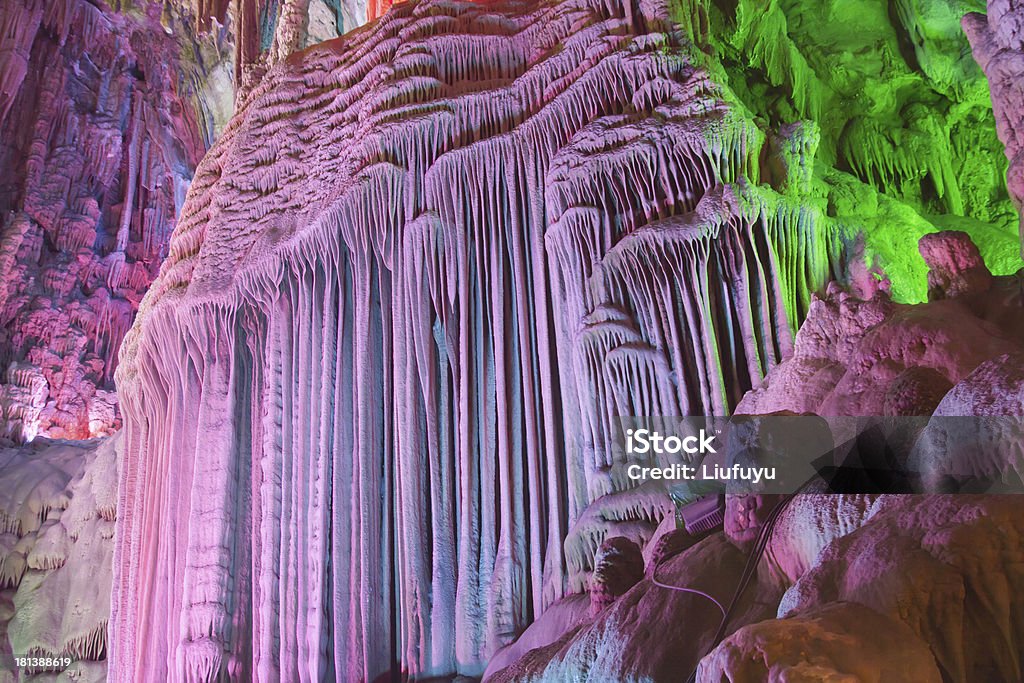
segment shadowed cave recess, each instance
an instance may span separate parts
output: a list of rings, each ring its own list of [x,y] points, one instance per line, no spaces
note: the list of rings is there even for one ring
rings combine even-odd
[[[1005,0],[485,0],[3,0],[0,20],[0,681],[841,681],[957,683],[1024,680],[1024,498],[1019,497],[1024,409],[1024,278],[1018,213],[1024,194],[1024,6]],[[925,463],[921,489],[815,481],[787,491],[731,491],[707,527],[688,523],[698,491],[633,479],[629,466],[646,461],[620,448],[622,416],[694,416],[730,424],[730,447],[784,419],[815,420],[855,455],[863,477]],[[773,437],[783,458],[805,432]],[[972,419],[970,446],[958,447],[960,419]]]

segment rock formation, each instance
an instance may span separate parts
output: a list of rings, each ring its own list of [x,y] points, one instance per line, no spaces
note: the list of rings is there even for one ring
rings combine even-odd
[[[811,680],[843,675],[874,681],[883,672],[885,681],[1012,681],[1021,678],[1022,626],[1019,619],[1022,577],[1019,572],[1022,506],[1019,496],[935,496],[885,496],[878,500],[871,516],[860,528],[828,545],[812,568],[790,587],[779,606],[779,619],[739,629],[701,663],[701,680],[721,680],[725,671],[732,680],[762,680],[771,676]]]
[[[115,678],[376,678],[398,666],[410,676],[481,673],[489,657],[562,596],[588,586],[597,550],[606,537],[626,535],[642,544],[654,534],[672,502],[632,488],[613,438],[617,414],[728,414],[774,365],[792,352],[792,332],[809,310],[811,293],[838,276],[860,291],[890,289],[898,301],[924,299],[924,268],[898,248],[947,223],[969,230],[1000,275],[1015,263],[1016,239],[1005,234],[1006,201],[993,178],[961,174],[980,159],[999,165],[999,143],[971,118],[985,114],[974,89],[956,81],[969,65],[917,58],[889,68],[913,84],[890,109],[857,105],[851,131],[821,113],[844,97],[840,81],[812,68],[819,55],[790,39],[784,56],[764,49],[786,29],[770,22],[756,30],[739,8],[732,38],[763,69],[745,85],[723,69],[722,47],[699,21],[681,31],[661,4],[611,5],[575,0],[549,5],[471,5],[435,0],[397,5],[374,26],[276,63],[245,96],[240,110],[198,168],[165,262],[122,349],[118,384],[127,417],[111,628],[111,675]],[[797,108],[757,100],[761,80],[791,89]],[[688,554],[711,553],[738,574],[734,550],[708,542]],[[613,636],[598,624],[579,636],[583,653]],[[880,28],[864,48],[887,50],[896,40]],[[902,303],[863,304],[864,322]],[[954,117],[924,106],[937,100],[961,103]],[[857,67],[850,72],[865,87],[883,87]],[[679,660],[695,665],[702,651],[692,644]],[[889,114],[905,118],[893,134]]]
[[[42,657],[68,657],[73,660],[71,666],[55,668],[76,681],[106,681],[106,656],[113,540],[117,498],[116,453],[120,436],[105,440],[79,443],[37,441],[31,445],[0,451],[0,524],[0,655],[7,661],[14,654]],[[15,681],[8,670],[0,672],[0,681]],[[38,674],[47,667],[32,667]]]
[[[513,664],[485,678],[491,683],[506,683],[512,681],[572,681],[577,680],[654,681],[685,680],[711,646],[715,628],[723,616],[713,601],[701,595],[671,590],[658,585],[650,578],[645,578],[591,621],[570,629],[547,646],[531,650]],[[660,583],[698,590],[722,602],[728,602],[733,588],[743,571],[747,555],[718,533],[662,563],[657,578]],[[763,584],[748,592],[739,607],[737,620],[741,623],[773,618],[781,587]]]
[[[57,438],[84,438],[109,434],[121,424],[113,382],[119,345],[161,263],[197,162],[230,119],[236,96],[242,97],[270,65],[309,45],[337,36],[367,21],[365,3],[328,0],[234,3],[229,13],[228,2],[183,2],[101,3],[84,0],[11,0],[0,7],[0,209],[0,372],[0,436],[23,442],[39,435]]]
[[[636,584],[644,575],[644,565],[641,551],[638,545],[625,537],[618,536],[604,540],[595,557],[590,592],[592,613],[599,613]]]
[[[1007,172],[1007,187],[1019,212],[1024,204],[1024,117],[1020,114],[1024,103],[1024,86],[1021,81],[1024,76],[1024,8],[1014,0],[991,0],[988,4],[988,14],[970,13],[963,18],[963,27],[971,43],[974,56],[988,78],[995,117],[1000,140],[1004,143],[1009,165]]]
[[[819,3],[567,0],[470,3],[451,0],[170,0],[146,3],[15,0],[0,7],[0,170],[0,247],[4,431],[16,440],[109,434],[123,414],[123,434],[88,445],[41,440],[0,453],[0,652],[74,653],[70,677],[111,680],[367,680],[469,676],[498,681],[647,680],[848,676],[961,681],[1021,678],[1016,603],[1019,505],[1015,499],[903,499],[873,494],[729,495],[721,532],[677,530],[676,501],[660,486],[634,485],[617,438],[623,415],[819,414],[920,418],[920,443],[957,436],[942,419],[960,414],[1004,415],[1021,402],[1023,342],[1012,83],[998,65],[1016,61],[1015,4],[999,5],[986,25],[966,20],[979,60],[992,76],[992,97],[960,31],[959,2],[846,0]],[[933,482],[955,489],[1017,455],[994,448],[987,458],[913,451]],[[756,565],[747,560],[766,524],[776,527]],[[979,434],[995,445],[1012,435],[994,421]]]
[[[865,300],[833,283],[823,297],[814,296],[805,322],[796,337],[793,354],[737,405],[737,413],[762,414],[784,411],[832,416],[884,415],[899,416],[931,415],[952,388],[957,396],[965,390],[958,385],[985,362],[1024,351],[1024,323],[1019,314],[1024,301],[1024,269],[1013,275],[992,277],[965,233],[947,232],[924,236],[920,250],[930,269],[927,279],[932,301],[916,305],[898,304],[881,290]],[[964,415],[986,414],[965,405]]]
[[[158,270],[193,170],[203,150],[190,109],[177,94],[177,44],[163,32],[129,16],[109,12],[83,0],[40,2],[15,0],[0,7],[3,47],[0,51],[0,217],[0,369],[0,434],[23,440],[41,436],[76,438],[109,434],[120,425],[113,385],[118,349],[142,297]]]
[[[778,679],[800,681],[814,681],[836,679],[863,681],[884,680],[896,683],[938,683],[943,679],[926,644],[901,622],[888,618],[858,603],[835,603],[788,619],[761,622],[744,628],[702,661],[699,676],[700,681],[754,681]]]
[[[1024,580],[1017,568],[1024,552],[1020,544],[1023,503],[1019,496],[851,495],[808,493],[796,496],[781,513],[743,600],[761,601],[758,610],[732,613],[721,644],[708,643],[722,619],[698,617],[729,601],[740,582],[737,566],[721,566],[705,557],[687,562],[694,554],[724,547],[741,551],[743,560],[779,496],[729,496],[724,530],[696,543],[681,531],[662,533],[649,555],[647,578],[625,592],[604,590],[598,571],[592,576],[591,604],[603,609],[563,618],[567,598],[538,620],[517,643],[497,653],[485,681],[561,681],[577,671],[617,680],[677,680],[694,670],[697,681],[818,680],[841,676],[859,680],[928,681],[1019,680],[1024,631],[1014,616]],[[991,277],[962,232],[930,234],[921,240],[935,301],[916,305],[894,304],[883,291],[866,301],[832,284],[826,299],[815,299],[795,341],[793,356],[779,365],[738,404],[738,413],[812,412],[827,416],[866,416],[861,424],[925,415],[909,462],[937,481],[970,481],[982,475],[1020,477],[1020,417],[1024,411],[1024,330],[1019,329],[1022,301],[1019,275]],[[602,550],[632,543],[618,536],[605,541]],[[708,570],[724,584],[707,585]],[[672,587],[692,592],[681,598],[672,595]]]
[[[561,541],[589,502],[624,488],[608,439],[610,421],[632,396],[642,397],[648,410],[724,412],[788,348],[793,320],[812,288],[824,283],[839,247],[834,231],[772,191],[747,188],[744,178],[756,180],[762,134],[730,111],[707,76],[685,59],[682,40],[656,7],[631,10],[575,3],[494,9],[434,2],[398,6],[370,30],[314,48],[268,72],[198,170],[163,268],[144,305],[142,320],[123,348],[118,386],[128,414],[112,625],[112,676],[182,677],[322,675],[374,679],[398,660],[410,674],[473,673],[591,566],[596,544],[567,572]],[[149,514],[160,514],[173,526],[159,535],[144,524]],[[293,602],[312,589],[319,598]]]
[[[272,66],[297,51],[339,36],[381,16],[390,8],[395,0],[217,0],[165,0],[161,22],[169,33],[191,37],[196,71],[196,84],[201,93],[195,104],[213,115],[217,135],[227,121],[209,107],[214,102],[230,115],[234,96],[241,100]]]

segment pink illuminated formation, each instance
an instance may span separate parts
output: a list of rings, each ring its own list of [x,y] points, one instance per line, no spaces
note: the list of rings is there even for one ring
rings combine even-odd
[[[488,658],[566,591],[583,588],[610,520],[621,519],[648,536],[665,512],[665,497],[631,492],[608,441],[612,417],[627,412],[659,414],[724,413],[791,347],[791,327],[839,252],[826,225],[769,189],[754,189],[763,134],[719,102],[715,85],[685,58],[681,38],[658,3],[471,4],[436,0],[398,5],[374,26],[287,60],[265,76],[198,169],[161,271],[123,348],[118,380],[127,419],[110,632],[112,680],[314,679],[373,680],[398,665],[410,674],[481,673]]]
[[[1024,22],[1024,8],[1013,0],[989,0],[987,16],[979,13],[968,13],[963,20],[963,28],[970,41],[974,56],[989,80],[992,101],[999,137],[1004,144],[1008,160],[1007,185],[1010,195],[1019,211],[1024,210],[1024,114]],[[1022,221],[1021,234],[1024,240],[1024,221]]]
[[[142,297],[157,272],[192,172],[203,150],[190,109],[175,93],[177,46],[170,37],[79,0],[13,1],[0,3],[0,133],[0,167],[11,175],[0,179],[0,329],[0,367],[0,435],[29,440],[38,435],[81,439],[109,433],[120,424],[112,382],[118,349]]]
[[[1024,272],[1013,227],[1024,195],[1023,10],[1006,0],[964,23],[987,86],[947,1],[888,2],[855,33],[839,21],[855,1],[768,3],[757,0],[0,0],[0,663],[22,652],[75,659],[34,679],[126,682],[480,680],[484,682],[685,681],[845,680],[924,683],[1024,680],[1024,499],[1019,496],[862,493],[827,494],[833,454],[865,477],[907,472],[930,491],[1000,484],[1022,468],[1024,385]],[[729,416],[722,456],[755,459],[762,420],[796,418],[837,436],[788,496],[765,490],[710,496],[633,478],[614,434],[626,416]],[[764,430],[771,457],[788,458],[799,435]],[[972,416],[973,441],[958,442],[957,416]]]

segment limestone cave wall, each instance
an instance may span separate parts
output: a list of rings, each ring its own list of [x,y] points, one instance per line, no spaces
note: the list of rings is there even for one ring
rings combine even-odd
[[[781,40],[800,12],[772,5],[771,21],[755,32],[745,3],[729,19],[720,7],[586,2],[470,4],[436,0],[398,5],[372,26],[278,62],[249,92],[196,173],[164,264],[122,349],[118,386],[127,412],[111,624],[111,676],[211,680],[221,677],[374,679],[396,669],[413,676],[481,674],[489,657],[562,596],[586,588],[602,540],[625,533],[644,541],[671,510],[670,502],[632,487],[610,442],[614,416],[631,413],[725,415],[792,350],[792,337],[816,292],[835,279],[868,297],[886,291],[902,301],[923,301],[925,264],[907,255],[922,234],[953,225],[970,231],[1000,274],[1018,269],[1014,212],[1001,177],[1006,163],[993,125],[983,75],[971,61],[926,61],[934,31],[920,30],[919,52],[900,43],[919,15],[908,9],[897,31],[887,13],[859,39],[881,68],[875,73],[858,61],[837,77],[806,32]],[[858,104],[849,92],[874,88],[882,103]],[[881,85],[894,79],[908,84],[895,99]],[[941,27],[967,44],[956,21]],[[989,163],[988,175],[962,172]]]
[[[861,583],[847,591],[833,541],[870,565],[875,544],[899,539],[887,583],[895,595],[925,532],[959,540],[968,526],[945,501],[928,501],[937,518],[916,528],[904,501],[801,497],[784,520],[801,540],[774,546],[734,634],[712,642],[713,618],[676,593],[668,600],[654,577],[663,562],[671,579],[723,590],[744,574],[745,542],[768,503],[730,499],[725,530],[699,542],[674,530],[675,504],[663,491],[633,485],[613,441],[618,416],[804,412],[826,415],[981,410],[1017,401],[1020,296],[1018,80],[1021,49],[1015,4],[969,0],[701,1],[504,0],[479,4],[447,0],[168,0],[164,2],[10,1],[0,6],[0,408],[4,438],[35,443],[0,452],[0,551],[0,657],[22,647],[83,658],[75,674],[93,680],[370,680],[488,675],[496,680],[560,680],[581,669],[610,678],[740,674],[751,651],[782,672],[795,656],[779,642],[815,643],[840,633],[879,655],[857,661],[857,672],[886,670],[899,637],[929,680],[1019,674],[1019,664],[952,636],[903,622],[896,603]],[[1014,504],[977,499],[971,515],[1013,519]],[[1019,548],[1009,541],[991,574],[1001,581]],[[831,671],[850,673],[849,661],[829,650]],[[1018,643],[1017,627],[1004,621],[999,637]],[[50,443],[110,434],[122,432],[105,442]],[[973,544],[956,542],[957,561],[971,557]],[[972,582],[970,567],[942,576]],[[93,589],[111,584],[109,606]],[[989,610],[965,598],[966,614]]]
[[[27,441],[38,435],[81,439],[110,433],[120,425],[113,380],[119,346],[163,258],[193,171],[204,150],[192,109],[178,93],[177,42],[139,19],[105,10],[82,0],[35,2],[16,0],[0,6],[0,30],[5,38],[0,55],[0,263],[3,274],[0,290],[0,410],[4,435]]]

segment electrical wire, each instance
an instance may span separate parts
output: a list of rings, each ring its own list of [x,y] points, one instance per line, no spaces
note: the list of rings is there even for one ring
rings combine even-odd
[[[656,586],[666,589],[694,594],[703,597],[712,602],[716,605],[722,614],[723,620],[726,616],[727,612],[725,607],[715,598],[706,592],[696,589],[687,587],[670,585],[659,581],[657,578],[657,571],[660,566],[660,562],[654,569],[651,576],[650,581]]]

